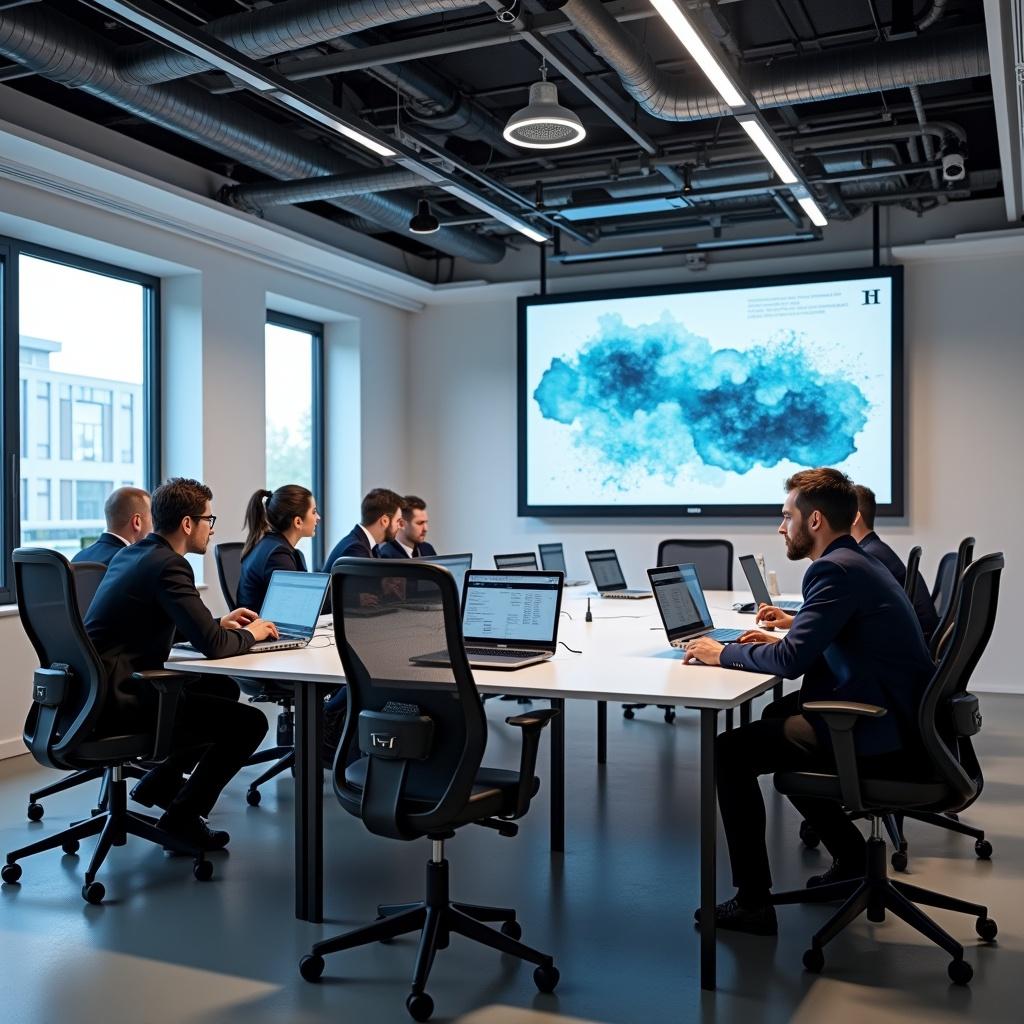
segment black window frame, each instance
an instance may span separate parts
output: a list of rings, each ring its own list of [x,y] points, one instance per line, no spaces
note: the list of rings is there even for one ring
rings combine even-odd
[[[143,485],[151,492],[160,481],[162,450],[161,419],[161,346],[160,321],[161,281],[158,277],[98,260],[5,236],[0,236],[0,272],[2,279],[0,294],[0,392],[3,400],[2,425],[4,459],[3,500],[0,510],[0,570],[0,605],[15,602],[12,553],[21,541],[20,474],[21,451],[19,365],[20,334],[18,262],[22,255],[143,286],[143,364],[142,411],[145,442]],[[51,513],[54,498],[51,481]],[[51,453],[55,442],[51,436]]]
[[[310,334],[312,341],[312,404],[311,427],[312,489],[318,503],[323,502],[325,481],[324,422],[324,324],[296,316],[267,309],[265,319],[266,324]],[[318,529],[312,540],[313,564],[310,569],[317,572],[326,557],[325,539],[322,528]]]

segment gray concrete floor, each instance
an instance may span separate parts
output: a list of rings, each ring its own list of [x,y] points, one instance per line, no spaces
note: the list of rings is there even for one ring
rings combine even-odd
[[[875,926],[862,919],[829,947],[823,975],[805,975],[799,957],[827,908],[781,907],[778,939],[723,935],[719,945],[719,991],[702,994],[697,983],[698,940],[690,918],[697,899],[696,794],[697,719],[684,711],[671,727],[651,708],[629,723],[609,709],[609,764],[599,769],[594,760],[594,705],[569,703],[567,721],[568,823],[565,857],[548,853],[547,797],[543,790],[514,840],[480,828],[465,828],[448,846],[455,899],[516,906],[528,943],[554,954],[563,979],[554,996],[536,993],[530,968],[456,937],[435,963],[429,986],[437,1021],[465,1018],[473,1024],[541,1024],[574,1019],[601,1022],[859,1022],[980,1020],[992,1023],[1024,1020],[1024,841],[1020,826],[1024,804],[1024,697],[985,697],[985,728],[978,745],[987,776],[986,793],[964,817],[986,829],[996,851],[991,862],[976,861],[971,840],[918,824],[908,826],[914,882],[988,904],[1000,927],[999,942],[986,948],[975,937],[973,920],[942,912],[935,915],[966,946],[976,974],[969,990],[947,984],[945,955],[895,919]],[[138,840],[113,851],[101,875],[109,897],[101,907],[84,905],[78,892],[92,840],[76,858],[49,852],[25,861],[21,883],[0,890],[5,1024],[28,1022],[186,1024],[347,1021],[402,1022],[415,945],[411,938],[331,956],[320,985],[303,983],[295,965],[313,941],[372,920],[376,903],[419,899],[429,847],[425,841],[404,844],[373,837],[326,793],[326,916],[323,926],[293,919],[291,779],[286,776],[267,786],[261,807],[247,808],[243,795],[250,768],[225,791],[213,821],[233,834],[230,852],[214,855],[216,878],[205,885],[192,879],[190,865]],[[15,848],[79,818],[95,797],[90,787],[48,799],[42,823],[25,820],[25,793],[52,776],[26,756],[0,762],[0,851]],[[801,848],[795,811],[767,785],[770,848],[778,887],[795,887],[825,864],[825,854]],[[514,707],[491,701],[489,765],[516,767],[519,735],[500,721]],[[720,846],[720,891],[729,893],[727,861]]]

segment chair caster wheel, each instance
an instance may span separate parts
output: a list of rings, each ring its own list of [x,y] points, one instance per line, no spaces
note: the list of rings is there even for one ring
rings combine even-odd
[[[434,1006],[432,998],[426,993],[413,993],[408,996],[406,1002],[406,1006],[407,1010],[414,1020],[421,1022],[427,1021],[433,1013]]]
[[[316,954],[310,954],[305,956],[300,960],[299,967],[299,971],[302,978],[308,982],[313,983],[319,981],[325,966],[324,958]]]
[[[516,941],[520,940],[522,935],[522,929],[520,924],[516,920],[504,922],[500,928],[502,934]]]
[[[94,905],[99,905],[103,900],[105,896],[105,889],[101,882],[93,882],[83,885],[82,892],[83,899],[88,903]]]
[[[676,717],[676,711],[669,709],[664,712],[664,721],[668,724],[672,724]]]
[[[947,972],[951,981],[957,985],[964,986],[968,985],[973,976],[973,969],[970,964],[961,959],[959,960],[953,960],[948,964]]]
[[[820,973],[824,965],[824,955],[820,948],[815,947],[811,947],[804,952],[802,959],[803,965],[806,970],[811,973]]]
[[[978,858],[984,860],[988,860],[992,857],[993,849],[992,845],[987,839],[978,839],[975,844],[975,851]]]
[[[31,802],[28,806],[26,811],[27,817],[31,822],[40,821],[44,815],[44,809],[42,804],[35,802]]]
[[[213,863],[207,860],[203,859],[195,861],[193,868],[193,873],[196,880],[205,882],[213,878]]]
[[[806,848],[813,849],[818,847],[820,843],[820,837],[814,828],[806,821],[802,821],[799,830],[799,836]]]
[[[543,993],[550,993],[554,991],[560,979],[560,973],[552,962],[551,964],[539,966],[534,971],[534,981],[539,991]]]
[[[75,855],[78,851],[80,847],[79,841],[75,839],[70,839],[61,844],[61,849],[65,855]]]
[[[4,865],[0,873],[3,883],[13,884],[18,882],[22,874],[22,868],[20,864],[14,863],[9,863]]]
[[[996,937],[998,933],[998,928],[994,919],[985,917],[976,919],[976,931],[980,938],[987,942],[993,941]]]
[[[891,864],[894,870],[901,872],[905,872],[908,865],[908,856],[906,852],[897,849],[891,856]]]
[[[625,719],[630,720],[634,719],[635,715],[633,709],[626,708],[623,713]]]
[[[246,801],[249,806],[255,807],[260,805],[261,801],[261,793],[256,789],[251,789],[246,792]]]

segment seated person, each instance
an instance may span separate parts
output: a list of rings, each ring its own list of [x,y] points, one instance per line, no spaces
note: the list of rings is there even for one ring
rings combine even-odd
[[[275,624],[258,619],[254,612],[240,607],[217,621],[201,601],[186,554],[205,554],[216,518],[211,512],[212,491],[194,479],[172,478],[157,488],[152,497],[154,532],[122,552],[111,563],[87,612],[85,626],[109,676],[110,687],[105,716],[119,728],[150,730],[156,718],[157,694],[149,685],[132,683],[132,672],[162,668],[168,657],[177,631],[207,658],[224,658],[246,652],[256,641],[278,636]],[[144,804],[165,809],[158,826],[204,849],[221,849],[230,841],[227,832],[211,830],[205,822],[222,790],[259,745],[267,731],[267,719],[257,708],[237,702],[238,687],[228,679],[199,677],[184,686],[175,716],[171,755],[136,784],[131,796]],[[186,783],[181,780],[185,771],[192,772]]]
[[[297,547],[299,540],[313,537],[320,519],[313,493],[306,488],[295,484],[282,486],[273,492],[261,489],[253,494],[246,509],[245,524],[248,531],[241,558],[241,572],[237,592],[237,601],[240,606],[256,609],[261,608],[273,571],[278,570],[306,572],[307,568],[303,554]]]
[[[849,478],[833,468],[800,471],[787,480],[781,527],[789,560],[811,559],[803,581],[803,607],[789,619],[790,633],[781,638],[753,629],[726,646],[704,637],[686,643],[684,660],[803,679],[795,714],[773,715],[720,735],[716,741],[717,789],[737,895],[715,908],[718,927],[759,934],[776,934],[775,910],[769,901],[772,884],[765,840],[765,811],[758,776],[782,770],[836,771],[828,730],[820,716],[800,710],[805,703],[816,700],[850,700],[886,707],[886,716],[859,721],[853,733],[858,759],[866,772],[913,778],[920,742],[917,726],[918,705],[934,669],[910,601],[885,567],[862,551],[850,534],[858,499]],[[830,870],[808,881],[811,886],[862,875],[866,848],[862,834],[836,801],[800,797],[792,802],[818,833],[834,859]],[[770,623],[781,623],[766,607],[758,614]]]
[[[322,571],[329,573],[335,561],[341,557],[379,557],[378,546],[386,542],[393,541],[399,529],[401,510],[404,500],[398,493],[385,488],[376,488],[367,493],[361,504],[361,518],[351,531],[336,544],[325,561]]]
[[[403,500],[398,531],[394,539],[380,544],[377,555],[382,558],[415,558],[436,556],[436,549],[426,541],[429,525],[426,503],[419,497],[408,495]]]
[[[71,561],[76,563],[83,562],[108,564],[117,553],[148,535],[152,529],[151,503],[149,493],[143,489],[129,486],[114,489],[107,498],[104,505],[106,531],[93,543],[75,554]]]

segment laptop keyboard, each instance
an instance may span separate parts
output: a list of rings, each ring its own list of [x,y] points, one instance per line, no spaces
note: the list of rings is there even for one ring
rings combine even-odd
[[[483,656],[516,659],[531,657],[535,656],[541,652],[534,650],[522,650],[502,648],[470,647],[466,647],[466,653],[470,656]]]
[[[721,643],[727,643],[736,641],[746,630],[731,628],[716,628],[704,636]]]

